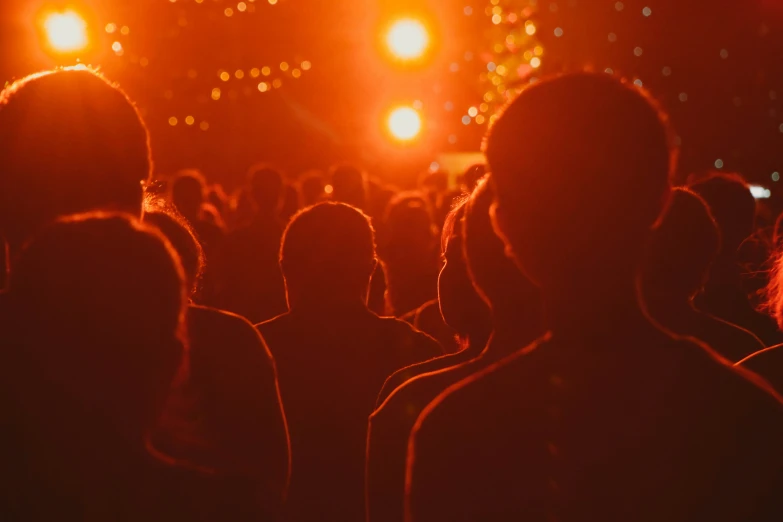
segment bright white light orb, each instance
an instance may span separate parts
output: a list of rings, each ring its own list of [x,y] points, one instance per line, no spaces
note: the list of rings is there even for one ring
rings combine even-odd
[[[87,23],[79,14],[72,10],[67,11],[52,13],[45,17],[43,24],[49,43],[54,50],[58,52],[66,53],[79,51],[87,47],[88,42]]]
[[[421,21],[413,19],[401,19],[392,24],[386,36],[386,43],[392,55],[401,60],[413,60],[421,57],[425,52],[429,44],[429,34],[425,26]]]
[[[392,136],[401,141],[409,141],[415,138],[420,133],[422,124],[421,118],[418,112],[414,109],[410,107],[398,107],[391,112],[388,119],[388,129]]]

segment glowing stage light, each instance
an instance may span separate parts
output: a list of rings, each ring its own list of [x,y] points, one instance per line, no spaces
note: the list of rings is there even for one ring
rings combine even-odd
[[[87,25],[85,21],[79,14],[72,10],[67,11],[52,13],[46,16],[44,20],[43,25],[49,43],[55,51],[63,53],[77,52],[86,48],[88,44],[88,40]]]
[[[423,23],[414,19],[401,19],[392,24],[386,36],[386,43],[392,55],[401,60],[413,60],[421,57],[425,52],[429,44],[429,35],[427,30]]]
[[[388,119],[388,127],[389,131],[393,137],[401,141],[409,141],[413,139],[420,133],[422,124],[420,115],[416,110],[410,107],[398,107],[391,112]]]

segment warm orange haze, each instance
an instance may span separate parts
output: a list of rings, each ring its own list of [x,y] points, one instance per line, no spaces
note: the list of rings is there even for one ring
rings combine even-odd
[[[649,521],[779,522],[783,517],[783,71],[783,8],[772,0],[727,0],[696,6],[677,0],[331,0],[325,3],[300,0],[10,0],[0,3],[0,398],[4,421],[0,434],[0,520],[264,522],[536,522]]]

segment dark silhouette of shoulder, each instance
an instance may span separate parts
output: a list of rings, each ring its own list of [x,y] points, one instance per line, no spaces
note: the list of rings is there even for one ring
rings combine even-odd
[[[656,339],[643,344],[657,344],[658,358],[632,354],[605,357],[594,352],[589,360],[565,361],[557,339],[532,345],[446,390],[424,410],[412,432],[409,450],[407,520],[507,520],[550,515],[569,520],[589,520],[598,513],[607,520],[774,520],[781,515],[779,496],[783,458],[778,441],[783,434],[783,405],[756,375],[732,369],[728,362],[696,341]],[[459,439],[449,440],[449,433],[461,433]],[[569,504],[557,500],[567,493]]]

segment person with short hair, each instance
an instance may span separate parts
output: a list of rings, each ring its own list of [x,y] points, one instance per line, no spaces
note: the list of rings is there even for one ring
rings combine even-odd
[[[281,394],[288,418],[292,453],[292,476],[286,516],[292,520],[325,520],[358,521],[364,519],[363,494],[364,456],[367,417],[372,412],[377,395],[387,377],[400,368],[438,356],[443,352],[435,340],[397,319],[379,317],[368,309],[367,300],[371,276],[377,264],[374,233],[368,217],[356,208],[340,203],[321,203],[296,214],[285,230],[280,251],[280,263],[285,279],[289,312],[257,326],[277,361]]]
[[[484,147],[496,194],[492,210],[494,223],[516,264],[541,290],[550,334],[447,389],[425,408],[412,430],[407,461],[406,512],[407,521],[610,520],[672,520],[768,521],[783,517],[780,493],[783,482],[783,402],[754,374],[736,369],[695,340],[670,336],[656,327],[645,314],[637,293],[638,273],[646,245],[669,198],[674,161],[665,116],[642,90],[606,74],[575,72],[531,84],[503,110],[490,129]]]

